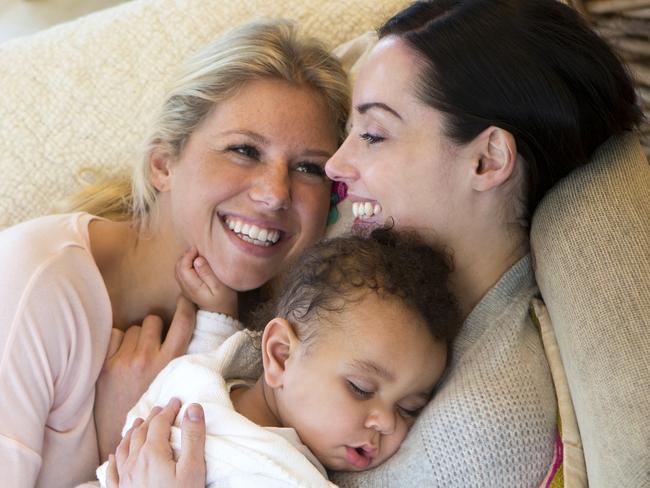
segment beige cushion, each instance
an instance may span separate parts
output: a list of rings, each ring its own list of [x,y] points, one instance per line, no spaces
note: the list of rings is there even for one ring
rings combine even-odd
[[[545,304],[539,299],[534,299],[532,305],[534,316],[539,327],[545,353],[548,361],[552,376],[558,403],[558,415],[560,420],[561,436],[563,450],[562,455],[562,475],[564,486],[571,488],[584,488],[588,487],[584,454],[575,412],[569,390],[566,376],[552,324]],[[550,472],[555,478],[561,475],[552,468]]]
[[[323,39],[328,46],[333,47],[375,27],[406,4],[407,0],[357,0],[352,4],[346,0],[251,0],[244,2],[213,0],[138,0],[53,28],[32,36],[0,44],[0,216],[0,228],[49,211],[53,203],[78,187],[77,176],[81,167],[91,166],[109,174],[122,171],[138,157],[149,119],[160,103],[166,81],[180,60],[229,28],[257,17],[287,17],[295,20],[309,33]]]
[[[597,150],[592,164],[575,171],[549,192],[535,213],[532,229],[532,244],[539,286],[552,321],[576,414],[585,454],[589,485],[598,488],[650,486],[650,297],[650,168],[635,135],[628,135],[610,140]]]

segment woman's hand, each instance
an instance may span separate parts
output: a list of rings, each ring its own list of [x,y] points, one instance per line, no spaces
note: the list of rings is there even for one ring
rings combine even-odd
[[[173,359],[185,353],[191,338],[195,323],[195,306],[184,297],[180,297],[177,303],[177,308],[164,341],[162,341],[163,323],[159,317],[151,315],[146,317],[141,326],[131,326],[124,332],[117,329],[113,329],[104,365],[96,384],[94,412],[101,461],[107,459],[108,454],[114,451],[120,441],[120,434],[128,411],[146,390],[158,373]]]
[[[225,314],[234,318],[238,318],[238,293],[220,282],[205,258],[199,255],[196,248],[190,248],[176,264],[176,278],[185,296],[204,310]]]
[[[203,488],[205,484],[205,460],[204,456],[205,436],[205,425],[203,411],[200,405],[192,404],[186,409],[181,428],[181,450],[178,462],[174,460],[170,439],[171,427],[180,408],[180,400],[172,399],[165,408],[155,407],[146,421],[138,418],[118,446],[115,455],[110,455],[107,473],[107,488],[125,487],[152,488]]]

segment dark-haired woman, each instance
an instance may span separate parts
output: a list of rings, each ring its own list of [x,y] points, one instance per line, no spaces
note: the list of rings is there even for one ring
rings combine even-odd
[[[529,221],[544,192],[575,167],[586,164],[594,149],[609,137],[633,127],[640,118],[631,81],[617,57],[571,8],[552,0],[439,0],[416,3],[389,20],[379,31],[380,39],[359,73],[353,96],[353,130],[325,168],[330,178],[347,183],[350,198],[357,202],[356,222],[367,226],[393,220],[397,227],[413,226],[453,250],[455,265],[453,280],[466,320],[455,346],[450,374],[396,456],[372,473],[338,476],[342,485],[384,486],[538,486],[551,466],[556,435],[556,399],[539,336],[528,314],[530,299],[537,293],[529,253]]]
[[[396,455],[376,470],[360,474],[338,474],[333,478],[343,486],[538,487],[551,467],[556,437],[556,402],[552,382],[540,339],[528,313],[531,298],[537,294],[529,253],[529,221],[544,192],[575,167],[586,164],[594,149],[611,136],[634,127],[640,118],[631,81],[618,58],[572,9],[555,0],[437,0],[415,3],[388,21],[379,31],[380,41],[363,64],[354,90],[352,131],[325,168],[330,178],[347,183],[357,225],[370,226],[392,222],[398,227],[416,227],[428,238],[453,250],[455,268],[452,278],[466,321],[454,347],[450,373]]]

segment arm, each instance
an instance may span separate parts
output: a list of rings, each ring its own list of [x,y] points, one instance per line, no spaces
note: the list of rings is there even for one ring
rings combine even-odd
[[[27,487],[35,485],[42,463],[42,449],[45,426],[53,400],[53,389],[52,372],[48,370],[46,362],[39,361],[39,344],[35,343],[16,330],[10,330],[10,340],[0,348],[0,430],[0,472],[3,480],[17,487]],[[23,327],[23,324],[16,324],[15,327]]]
[[[221,284],[205,259],[199,255],[193,247],[177,262],[176,271],[176,278],[185,296],[200,307],[196,317],[196,325],[187,353],[201,353],[217,349],[226,339],[239,330],[243,330],[243,326],[237,319],[237,292]]]
[[[221,283],[213,272],[205,258],[198,255],[196,248],[190,248],[176,264],[176,278],[185,296],[203,310],[223,314],[234,318],[238,317],[238,305],[237,292]]]

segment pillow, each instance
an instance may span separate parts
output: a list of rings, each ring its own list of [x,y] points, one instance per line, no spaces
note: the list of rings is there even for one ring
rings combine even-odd
[[[552,189],[543,200],[534,215],[531,232],[531,243],[536,266],[536,277],[553,326],[577,418],[585,456],[589,485],[595,487],[630,486],[650,486],[650,414],[650,363],[648,359],[650,345],[650,166],[635,135],[629,134],[609,140],[597,150],[591,164],[577,169]]]
[[[572,488],[586,488],[588,484],[583,450],[578,426],[572,401],[567,383],[567,379],[561,359],[557,342],[545,304],[540,299],[534,299],[531,305],[531,313],[533,321],[539,328],[545,353],[549,364],[558,402],[558,417],[559,437],[553,464],[550,468],[547,477],[539,488],[553,488],[566,486]]]
[[[358,0],[352,4],[345,0],[252,0],[245,2],[225,2],[218,0],[137,0],[28,36],[0,44],[0,149],[0,228],[48,212],[56,201],[79,187],[78,175],[82,167],[91,167],[106,175],[113,175],[125,171],[141,153],[140,149],[151,117],[161,103],[165,84],[180,61],[229,28],[259,17],[285,17],[295,20],[305,32],[320,38],[331,47],[374,28],[409,2],[402,0]]]

